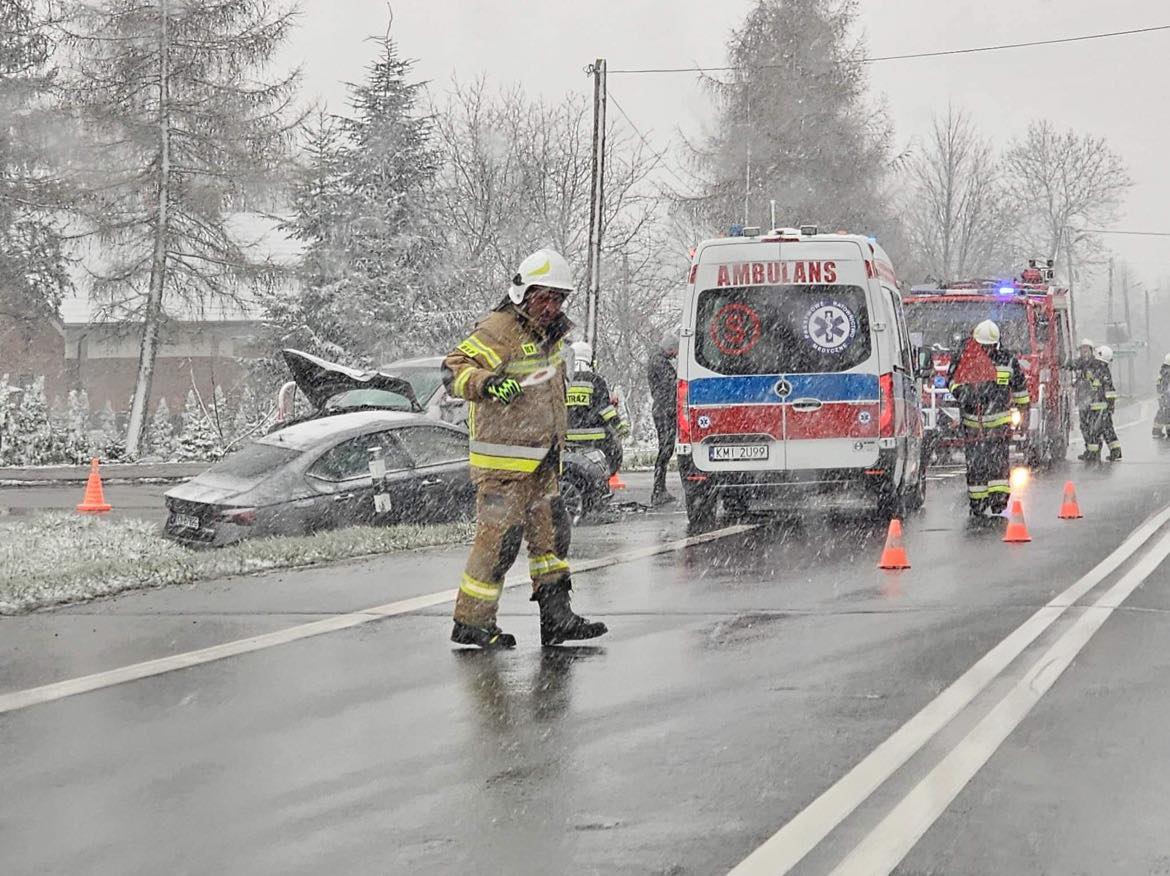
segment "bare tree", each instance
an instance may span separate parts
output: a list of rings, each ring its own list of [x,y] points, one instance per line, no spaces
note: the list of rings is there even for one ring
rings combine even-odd
[[[436,201],[439,223],[447,232],[447,273],[440,283],[455,331],[488,306],[498,303],[519,260],[539,246],[551,246],[564,254],[584,287],[591,177],[591,107],[585,98],[573,95],[552,103],[531,100],[519,89],[491,92],[482,79],[469,83],[455,82],[445,102],[434,110],[436,137],[443,156]],[[662,326],[673,319],[669,297],[681,284],[686,249],[670,242],[660,222],[664,202],[650,178],[659,161],[639,138],[613,123],[608,130],[598,358],[631,402],[639,396],[645,351],[660,337]],[[584,310],[584,294],[569,303],[575,315]]]
[[[1034,253],[1056,256],[1071,244],[1073,231],[1107,223],[1114,217],[1125,192],[1132,184],[1124,161],[1108,145],[1105,139],[1068,131],[1061,133],[1048,120],[1031,124],[1025,136],[1010,148],[1003,159],[1012,201],[1029,215],[1023,238]]]
[[[283,158],[296,120],[290,113],[298,79],[297,72],[266,82],[264,69],[293,24],[294,12],[277,0],[71,0],[72,21],[60,31],[74,56],[65,90],[66,103],[76,111],[87,139],[83,220],[93,231],[107,261],[95,274],[94,290],[110,317],[142,325],[140,357],[125,446],[132,457],[138,454],[144,429],[161,328],[173,311],[199,312],[210,305],[239,299],[264,272],[229,228],[230,214],[247,206]]]
[[[968,114],[949,106],[945,116],[935,116],[928,142],[906,162],[909,194],[904,217],[907,236],[922,270],[937,281],[993,274],[1012,267],[1011,243],[1019,218],[1016,204],[1006,196],[1004,180],[990,140],[980,136]]]

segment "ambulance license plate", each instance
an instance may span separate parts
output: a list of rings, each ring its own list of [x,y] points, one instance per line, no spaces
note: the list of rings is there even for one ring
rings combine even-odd
[[[199,530],[200,526],[200,520],[198,516],[179,513],[173,513],[173,522],[176,527]]]
[[[756,444],[754,445],[717,445],[709,447],[709,460],[713,462],[758,461],[769,460],[769,446],[765,444]]]

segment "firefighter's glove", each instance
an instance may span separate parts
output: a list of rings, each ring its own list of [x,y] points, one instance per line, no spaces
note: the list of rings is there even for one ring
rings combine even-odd
[[[495,375],[485,381],[483,389],[486,394],[505,405],[509,404],[523,393],[523,389],[517,380],[499,375]]]

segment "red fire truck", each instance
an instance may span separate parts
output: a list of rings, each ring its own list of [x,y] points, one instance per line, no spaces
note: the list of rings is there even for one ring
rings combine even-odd
[[[921,334],[920,343],[931,351],[935,369],[934,381],[927,381],[922,396],[928,449],[935,460],[943,461],[962,445],[958,407],[947,387],[946,377],[952,357],[980,321],[991,318],[1001,327],[1001,344],[1017,356],[1026,372],[1032,401],[1028,415],[1013,423],[1013,446],[1028,465],[1039,465],[1065,459],[1075,411],[1071,377],[1061,366],[1072,360],[1073,342],[1069,290],[1052,284],[1051,260],[1030,260],[1029,267],[1017,278],[1009,281],[980,279],[948,283],[940,287],[915,286],[904,297],[906,319],[912,335]]]

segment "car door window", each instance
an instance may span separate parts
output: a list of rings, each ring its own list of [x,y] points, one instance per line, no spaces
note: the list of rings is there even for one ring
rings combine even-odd
[[[394,434],[414,461],[415,465],[420,467],[467,460],[468,451],[467,439],[462,433],[433,426],[414,426],[397,429]]]
[[[308,471],[311,476],[325,481],[336,482],[369,477],[370,447],[383,447],[387,471],[401,470],[411,466],[408,458],[389,432],[369,434],[346,440],[324,453]]]
[[[909,333],[905,321],[904,313],[899,294],[887,288],[886,292],[888,297],[892,316],[892,329],[896,337],[895,345],[898,358],[897,365],[908,373],[913,372],[913,352],[909,337]]]

